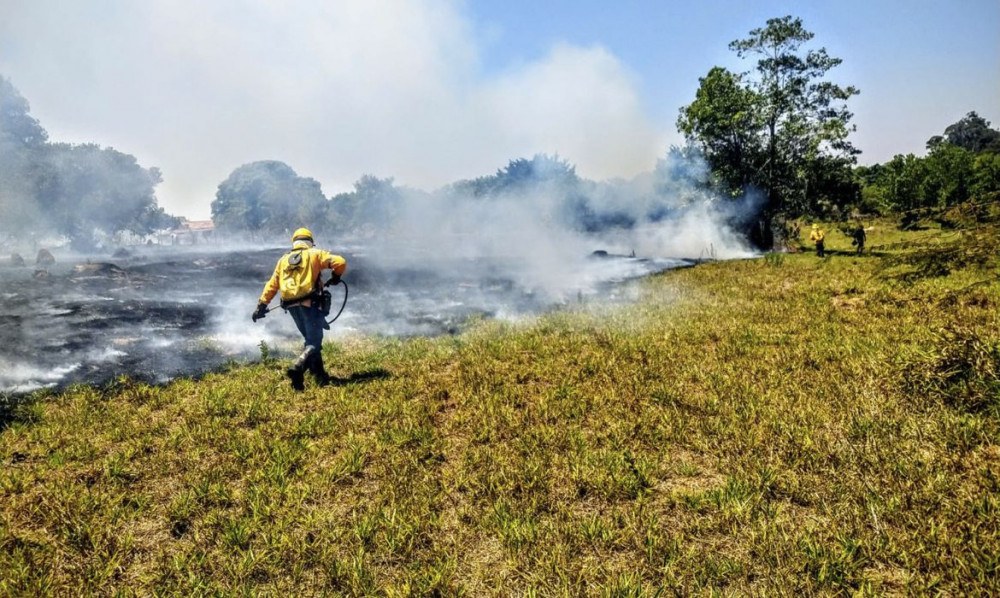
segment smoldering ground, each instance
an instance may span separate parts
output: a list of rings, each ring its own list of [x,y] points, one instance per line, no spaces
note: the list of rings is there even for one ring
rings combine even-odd
[[[2,268],[4,310],[0,316],[0,391],[17,393],[78,382],[103,383],[122,375],[151,382],[163,382],[180,375],[196,375],[231,362],[258,358],[261,341],[277,353],[293,351],[301,341],[290,319],[277,308],[264,320],[252,324],[249,317],[263,286],[283,248],[216,252],[147,250],[123,261],[99,262],[62,257],[43,277],[35,277],[35,268]],[[440,257],[431,265],[422,266],[406,263],[391,268],[371,256],[373,250],[353,245],[341,250],[351,265],[345,280],[350,286],[349,305],[329,334],[334,338],[349,334],[404,335],[433,335],[455,333],[472,316],[515,318],[536,314],[559,303],[552,295],[510,278],[503,259]],[[615,282],[686,263],[682,261],[593,258],[594,268],[605,272],[599,285],[595,273],[581,274],[580,296],[601,293],[612,301],[619,293]],[[614,272],[596,262],[615,261]],[[343,287],[333,287],[338,306]]]
[[[717,200],[674,176],[595,185],[572,176],[549,178],[537,172],[529,185],[475,197],[453,187],[433,194],[401,189],[391,210],[382,210],[364,231],[317,234],[318,245],[347,257],[350,298],[345,314],[334,325],[327,338],[351,334],[407,336],[456,333],[472,317],[518,319],[554,308],[584,302],[620,301],[628,297],[624,282],[661,270],[693,264],[698,259],[744,257],[752,253],[731,225],[742,212],[752,213],[752,204]],[[121,375],[153,382],[206,372],[226,363],[259,358],[263,342],[271,352],[290,354],[302,342],[290,318],[278,309],[254,325],[249,318],[264,284],[287,245],[277,240],[268,247],[235,239],[219,239],[211,246],[186,247],[142,246],[119,258],[56,253],[57,262],[37,277],[35,267],[1,267],[3,309],[0,313],[0,392],[17,393],[76,382],[102,383]],[[343,287],[333,287],[336,305]]]

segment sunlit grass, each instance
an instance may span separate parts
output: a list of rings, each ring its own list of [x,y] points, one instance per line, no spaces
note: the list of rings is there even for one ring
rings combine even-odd
[[[997,444],[1000,412],[1000,290],[994,265],[956,269],[943,276],[915,276],[907,253],[956,242],[952,231],[903,233],[882,223],[869,233],[870,256],[853,257],[848,239],[829,235],[830,259],[803,253],[739,262],[711,263],[642,280],[636,305],[611,308],[588,304],[525,324],[478,322],[460,336],[429,340],[355,339],[324,348],[330,369],[347,383],[293,394],[282,376],[282,360],[156,387],[122,381],[105,389],[79,387],[23,404],[0,434],[0,594],[162,593],[381,594],[585,594],[626,596],[668,591],[755,593],[996,593],[1000,588],[1000,448]]]

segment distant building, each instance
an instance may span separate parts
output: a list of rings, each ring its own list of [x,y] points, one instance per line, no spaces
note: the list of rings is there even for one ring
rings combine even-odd
[[[214,235],[214,223],[210,220],[188,220],[182,217],[179,226],[173,229],[162,231],[157,234],[159,244],[164,245],[192,245],[210,242]]]

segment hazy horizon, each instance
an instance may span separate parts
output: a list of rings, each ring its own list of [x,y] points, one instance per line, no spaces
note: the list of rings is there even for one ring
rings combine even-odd
[[[430,190],[454,181],[491,174],[512,159],[546,153],[570,161],[582,177],[598,180],[648,173],[671,145],[682,141],[674,125],[678,109],[693,99],[698,80],[715,64],[744,69],[725,45],[772,17],[795,13],[816,36],[812,43],[845,60],[829,77],[862,90],[851,102],[861,163],[883,162],[896,153],[923,153],[923,142],[972,109],[995,124],[1000,118],[1000,3],[985,1],[964,3],[960,11],[931,3],[842,3],[835,8],[769,1],[752,6],[719,0],[694,6],[671,3],[628,3],[612,10],[598,2],[555,2],[536,12],[520,1],[498,5],[456,1],[306,2],[288,6],[258,1],[186,2],[79,2],[68,6],[52,1],[0,0],[0,69],[30,102],[33,114],[56,142],[95,143],[135,155],[143,166],[160,168],[164,181],[157,188],[158,203],[169,212],[195,219],[208,218],[217,185],[241,164],[270,159],[284,161],[301,176],[318,179],[328,197],[347,190],[364,174],[394,178],[398,185]]]

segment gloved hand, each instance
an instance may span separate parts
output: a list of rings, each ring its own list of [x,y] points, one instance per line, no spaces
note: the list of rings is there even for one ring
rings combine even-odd
[[[327,281],[326,286],[335,286],[341,283],[341,277],[334,272],[331,272],[331,278]]]
[[[267,304],[262,303],[258,303],[257,309],[251,316],[253,322],[263,318],[266,316],[267,308]]]

